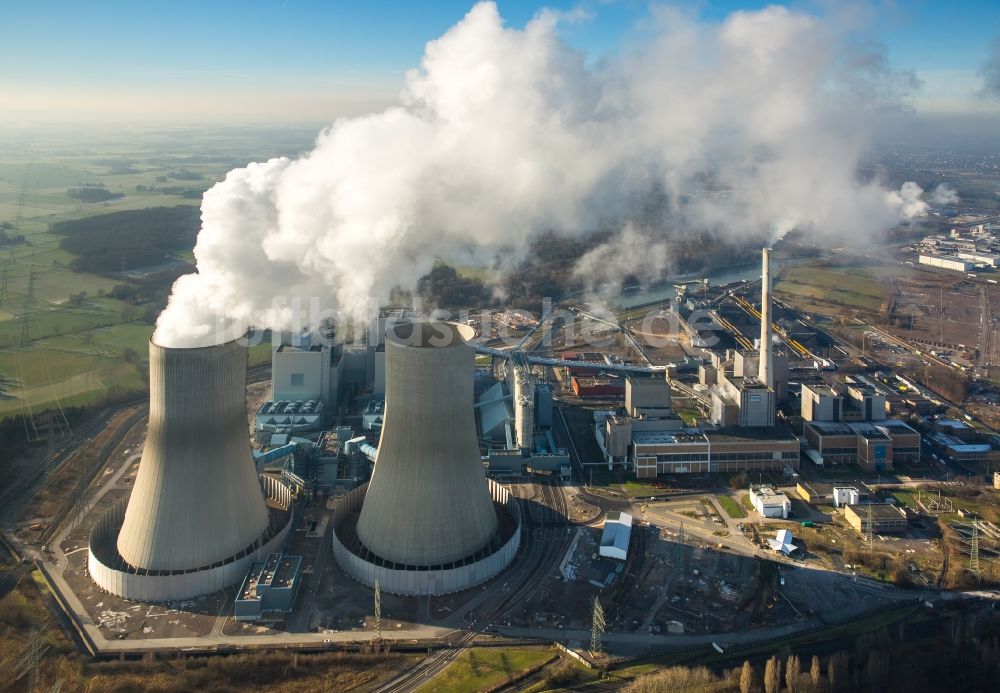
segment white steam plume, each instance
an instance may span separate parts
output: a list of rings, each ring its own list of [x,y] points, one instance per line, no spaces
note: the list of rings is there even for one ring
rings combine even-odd
[[[411,287],[439,258],[451,263],[488,262],[501,250],[514,263],[540,232],[551,230],[566,235],[625,228],[631,220],[645,231],[632,242],[651,237],[648,263],[666,262],[666,248],[656,238],[688,230],[779,236],[794,227],[845,241],[869,242],[873,233],[926,211],[911,187],[890,193],[876,181],[859,182],[856,173],[873,113],[905,96],[909,78],[886,69],[883,57],[856,49],[862,42],[839,22],[777,7],[731,14],[723,23],[709,23],[677,10],[654,10],[649,41],[616,58],[592,63],[557,37],[557,14],[544,11],[520,30],[505,27],[493,3],[480,3],[441,38],[428,44],[421,68],[410,72],[400,106],[369,116],[339,120],[320,135],[312,152],[296,160],[276,159],[233,171],[204,196],[196,256],[198,273],[179,278],[153,339],[164,345],[192,346],[220,341],[220,321],[234,334],[251,324],[279,329],[302,327],[290,308],[273,299],[320,297],[323,308],[357,319],[366,315],[371,298],[385,299],[394,286]]]
[[[931,202],[938,205],[953,205],[959,203],[959,196],[955,188],[946,183],[940,183],[934,190],[931,195]]]

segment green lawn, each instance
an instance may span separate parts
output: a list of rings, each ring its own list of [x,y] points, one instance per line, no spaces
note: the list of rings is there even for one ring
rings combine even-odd
[[[472,648],[462,653],[455,661],[436,677],[418,689],[419,693],[472,693],[490,688],[531,668],[541,664],[553,657],[553,651],[545,648],[520,649],[482,648]]]
[[[870,310],[877,310],[885,302],[886,288],[881,277],[891,274],[896,268],[850,267],[827,267],[800,266],[789,268],[783,272],[775,283],[775,294],[790,294],[796,297],[821,301]]]
[[[753,505],[749,494],[743,494],[741,498],[741,505],[748,511],[753,510]]]
[[[719,504],[731,518],[738,519],[748,517],[746,512],[731,496],[718,496],[717,500]]]

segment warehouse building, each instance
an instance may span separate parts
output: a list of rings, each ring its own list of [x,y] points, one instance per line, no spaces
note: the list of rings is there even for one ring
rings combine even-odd
[[[606,517],[602,533],[598,555],[623,561],[627,559],[633,519],[629,513],[621,512],[609,512]]]
[[[908,521],[905,511],[893,505],[885,504],[868,504],[864,505],[847,505],[844,510],[844,516],[847,521],[855,530],[864,536],[868,531],[868,518],[871,514],[872,534],[894,534],[905,533],[908,527]]]
[[[925,265],[946,269],[964,272],[969,272],[974,266],[972,262],[954,256],[950,256],[925,254],[920,254],[919,259],[919,263]]]

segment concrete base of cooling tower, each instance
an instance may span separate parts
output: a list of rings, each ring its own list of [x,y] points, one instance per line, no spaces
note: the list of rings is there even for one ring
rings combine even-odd
[[[280,509],[271,508],[271,520],[269,528],[254,544],[239,555],[226,558],[208,566],[187,570],[142,570],[129,565],[119,555],[116,546],[124,518],[126,503],[123,498],[104,513],[93,528],[89,542],[88,571],[91,578],[102,590],[126,599],[145,602],[163,602],[187,600],[215,592],[238,583],[243,579],[252,562],[284,549],[293,524],[291,489],[272,477],[261,477],[268,500]]]
[[[466,590],[493,578],[510,565],[520,548],[522,519],[519,503],[506,487],[489,480],[489,490],[498,513],[502,517],[500,534],[490,547],[467,559],[443,566],[404,566],[383,561],[366,550],[357,538],[355,527],[365,496],[367,484],[360,486],[343,497],[334,515],[334,530],[332,534],[333,553],[338,564],[347,575],[372,588],[377,580],[381,590],[398,595],[411,596],[434,596]]]

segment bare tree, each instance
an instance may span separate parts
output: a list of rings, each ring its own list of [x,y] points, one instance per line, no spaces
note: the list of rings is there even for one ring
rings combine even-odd
[[[846,669],[845,654],[842,652],[836,652],[829,658],[827,666],[827,676],[829,680],[830,689],[835,693],[846,689],[848,685],[848,673]]]
[[[819,657],[817,655],[813,655],[811,663],[810,676],[813,687],[815,691],[821,691],[822,673]]]
[[[765,693],[780,693],[781,689],[781,662],[776,656],[772,656],[766,663],[764,677],[764,685]]]
[[[798,687],[799,677],[801,673],[801,668],[799,659],[797,655],[792,654],[788,656],[786,663],[785,680],[788,693],[797,693]]]
[[[741,671],[739,684],[740,688],[740,693],[752,693],[758,689],[755,679],[756,679],[756,674],[753,667],[748,660],[745,660]]]

